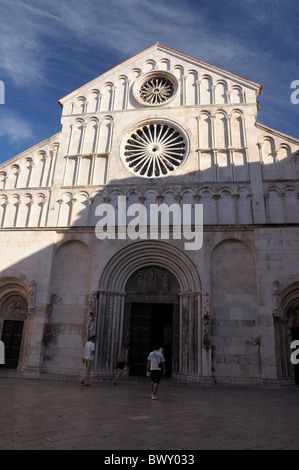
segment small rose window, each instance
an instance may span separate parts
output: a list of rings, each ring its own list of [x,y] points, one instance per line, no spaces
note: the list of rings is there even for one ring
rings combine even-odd
[[[159,72],[151,72],[139,78],[134,85],[133,92],[136,99],[139,103],[144,105],[153,107],[158,106],[163,106],[164,104],[168,104],[169,101],[174,98],[177,90],[177,81],[175,77],[170,74],[166,72],[161,71]]]
[[[174,90],[174,86],[171,81],[164,77],[158,77],[153,77],[146,81],[140,88],[139,95],[140,93],[140,98],[148,104],[157,105],[161,104],[167,101],[172,97]]]

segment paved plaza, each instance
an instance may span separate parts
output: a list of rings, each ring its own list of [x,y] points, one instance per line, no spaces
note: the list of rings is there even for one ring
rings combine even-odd
[[[113,451],[130,450],[177,451],[182,450],[255,449],[274,450],[278,449],[295,450],[299,449],[299,388],[295,386],[290,388],[274,389],[207,388],[179,385],[167,378],[163,379],[158,390],[159,399],[155,401],[151,400],[149,383],[146,377],[138,381],[121,379],[116,387],[111,382],[95,383],[89,388],[70,381],[35,380],[0,377],[0,450],[100,450]]]

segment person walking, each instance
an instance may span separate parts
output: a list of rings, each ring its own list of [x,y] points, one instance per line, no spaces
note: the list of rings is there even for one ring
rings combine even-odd
[[[157,400],[157,393],[158,385],[160,381],[162,374],[165,375],[166,371],[165,366],[165,359],[161,351],[159,350],[160,348],[159,344],[154,344],[154,350],[148,355],[147,361],[146,374],[150,376],[151,380],[151,396],[152,400]]]
[[[86,369],[84,373],[80,383],[85,386],[90,386],[90,376],[93,364],[94,358],[95,348],[96,336],[92,336],[89,341],[87,341],[84,348],[83,357],[83,363],[85,363]]]
[[[130,369],[129,360],[129,352],[130,346],[127,344],[122,350],[117,363],[117,368],[119,368],[119,372],[118,372],[114,381],[114,385],[117,385],[119,377],[126,368],[126,378],[128,378],[129,373]]]

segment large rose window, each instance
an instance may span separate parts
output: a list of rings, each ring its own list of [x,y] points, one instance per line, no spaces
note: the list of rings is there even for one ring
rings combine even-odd
[[[123,143],[121,150],[123,161],[128,170],[136,175],[150,178],[157,177],[167,176],[179,167],[185,160],[187,153],[187,138],[184,132],[176,126],[165,122],[150,122],[136,127],[126,138]]]

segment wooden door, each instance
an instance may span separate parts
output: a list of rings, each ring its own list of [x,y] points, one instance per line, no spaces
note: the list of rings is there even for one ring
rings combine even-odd
[[[151,332],[152,310],[151,304],[145,304],[133,303],[131,307],[130,349],[130,366],[131,364],[130,373],[132,375],[145,375],[146,369],[147,358],[151,348]]]
[[[159,343],[164,349],[164,353],[167,364],[166,370],[168,375],[172,375],[172,317],[173,305],[165,303],[131,303],[130,353],[130,363],[131,367],[130,372],[131,375],[145,375],[147,359],[148,355],[152,350],[155,343]]]

